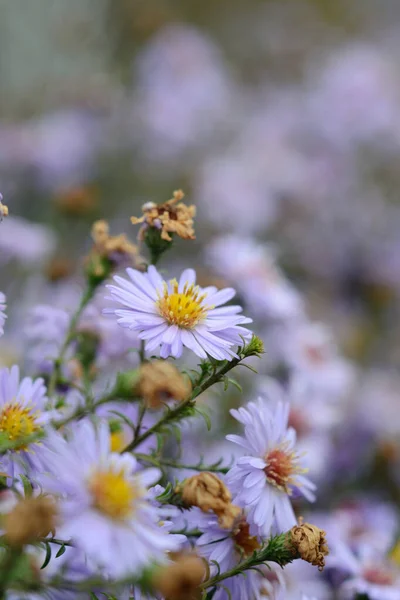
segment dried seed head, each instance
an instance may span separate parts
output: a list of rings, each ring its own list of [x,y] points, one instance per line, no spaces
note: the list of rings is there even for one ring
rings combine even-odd
[[[230,529],[241,512],[241,509],[231,503],[231,494],[226,486],[220,478],[213,473],[208,472],[204,472],[187,479],[179,485],[177,491],[181,493],[184,503],[190,506],[196,506],[204,512],[212,511],[218,516],[220,527]]]
[[[98,198],[94,189],[88,186],[86,187],[82,186],[66,190],[57,195],[56,202],[59,211],[67,215],[77,217],[85,216],[94,212],[98,205]]]
[[[325,536],[327,536],[325,532],[314,525],[307,523],[301,523],[297,526],[294,526],[290,531],[290,542],[293,547],[301,558],[312,565],[317,566],[320,571],[322,571],[325,565],[325,556],[329,554],[329,550]]]
[[[4,525],[5,537],[10,545],[18,547],[35,541],[46,536],[55,529],[57,513],[57,508],[53,499],[47,496],[40,496],[36,498],[27,498],[19,502],[4,518]]]
[[[175,234],[186,240],[191,240],[195,239],[195,234],[193,226],[193,220],[196,213],[196,209],[194,205],[188,206],[182,202],[184,195],[183,190],[177,190],[173,192],[173,198],[162,204],[158,205],[152,202],[145,203],[142,208],[143,215],[139,218],[135,217],[131,217],[132,224],[143,224],[139,231],[139,239],[143,241],[146,230],[150,227],[155,228],[161,231],[161,238],[166,241],[172,241],[171,234]]]
[[[172,364],[166,361],[158,360],[157,361],[146,363],[141,366],[139,372],[139,381],[135,390],[144,400],[147,406],[154,409],[160,408],[165,401],[171,399],[182,401],[187,399],[191,392],[191,387],[190,380],[185,376]]]
[[[206,575],[206,566],[204,561],[195,554],[184,554],[176,556],[174,563],[159,569],[156,573],[153,579],[153,585],[161,594],[165,600],[199,600],[201,597],[201,591],[199,587]]]

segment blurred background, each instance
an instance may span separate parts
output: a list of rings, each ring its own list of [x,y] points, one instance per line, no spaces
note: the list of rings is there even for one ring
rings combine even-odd
[[[359,360],[399,364],[397,301],[400,278],[400,209],[398,199],[400,144],[400,4],[393,0],[70,0],[0,0],[0,189],[12,215],[0,230],[0,263],[12,255],[21,271],[47,265],[51,259],[75,261],[87,246],[90,224],[98,217],[110,219],[114,228],[135,235],[128,220],[147,201],[163,202],[180,186],[198,207],[198,242],[186,250],[197,258],[211,235],[224,231],[279,243],[280,262],[308,297],[314,316],[333,322],[347,352]],[[47,226],[24,229],[25,222],[16,217]]]
[[[83,257],[91,249],[90,229],[94,219],[107,218],[113,234],[125,232],[133,241],[137,234],[128,217],[139,216],[144,202],[165,202],[178,187],[185,191],[187,203],[197,205],[196,242],[177,241],[163,266],[174,276],[183,267],[196,266],[201,284],[233,284],[248,315],[255,319],[254,330],[264,339],[267,351],[255,387],[264,394],[267,374],[302,382],[303,388],[292,396],[291,421],[309,458],[310,477],[318,483],[318,508],[328,509],[354,497],[390,501],[391,522],[382,524],[375,504],[368,517],[372,538],[385,531],[384,553],[398,541],[400,493],[400,421],[399,416],[400,362],[400,3],[396,0],[6,0],[0,0],[0,191],[11,214],[0,225],[0,288],[8,297],[6,335],[0,340],[0,365],[26,360],[26,348],[40,332],[41,353],[34,344],[28,360],[55,356],[63,334],[55,320],[46,322],[46,309],[35,313],[33,328],[29,328],[29,311],[39,304],[58,306],[63,327],[77,301]],[[250,399],[232,391],[212,407],[220,412],[214,446],[203,444],[207,461],[233,452],[221,444],[222,433],[235,427],[226,408]],[[347,542],[366,527],[366,513],[343,507],[326,529],[344,527]],[[120,328],[102,322],[99,309],[93,322],[109,344],[107,359],[119,359],[132,340],[122,341]]]

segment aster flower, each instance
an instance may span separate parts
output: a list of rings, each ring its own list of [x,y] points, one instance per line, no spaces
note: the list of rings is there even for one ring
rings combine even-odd
[[[164,514],[152,501],[152,495],[148,488],[156,483],[162,474],[155,468],[138,471],[136,459],[132,455],[111,453],[109,427],[106,422],[101,422],[97,428],[89,421],[82,421],[73,427],[67,441],[56,432],[50,437],[49,446],[43,460],[44,472],[51,474],[43,476],[41,483],[44,489],[58,496],[62,522],[57,534],[66,539],[72,539],[76,547],[81,549],[97,566],[113,577],[121,577],[130,573],[136,573],[152,561],[163,561],[167,552],[178,550],[185,537],[168,534],[166,523],[160,523]]]
[[[232,347],[243,343],[243,339],[249,339],[252,333],[241,325],[252,322],[241,314],[241,306],[220,306],[233,298],[235,292],[231,287],[219,291],[214,287],[201,288],[195,284],[196,278],[195,270],[189,269],[183,271],[179,280],[164,281],[154,266],[150,266],[147,273],[140,273],[132,269],[126,269],[131,282],[116,275],[114,279],[117,285],[110,285],[111,298],[123,306],[123,309],[107,309],[107,313],[114,313],[120,325],[138,331],[139,338],[146,341],[146,352],[151,352],[160,346],[160,356],[165,359],[169,356],[180,357],[184,346],[188,348],[201,358],[205,358],[209,355],[218,360],[230,359],[236,356]]]
[[[8,450],[2,457],[0,464],[0,471],[9,477],[8,483],[12,483],[12,478],[16,477],[21,473],[25,473],[28,468],[34,468],[43,449],[43,445],[33,442],[26,445],[24,441],[27,437],[41,433],[49,422],[55,415],[55,411],[47,410],[47,403],[46,390],[43,379],[34,380],[28,377],[20,381],[19,368],[14,365],[10,370],[6,368],[0,370],[0,433],[15,444],[14,450]],[[22,444],[17,445],[20,439]]]
[[[199,509],[192,509],[190,514],[203,533],[198,539],[196,544],[197,550],[210,564],[210,577],[217,575],[216,562],[222,573],[231,569],[238,565],[242,560],[251,556],[253,552],[261,548],[261,539],[250,534],[249,525],[243,515],[240,515],[230,528],[221,528],[218,515],[213,515],[198,513]],[[257,571],[249,570],[245,576],[239,575],[226,579],[213,597],[214,600],[243,599],[261,600],[263,598],[262,591],[262,585],[263,579]]]
[[[227,475],[227,483],[232,490],[234,502],[247,510],[248,521],[251,525],[251,531],[264,537],[270,534],[271,527],[275,524],[279,532],[286,531],[297,523],[291,503],[290,497],[294,491],[299,492],[310,501],[314,500],[315,485],[304,476],[306,470],[302,467],[300,459],[295,450],[296,436],[295,430],[288,426],[290,403],[279,401],[273,411],[268,407],[268,401],[261,397],[255,402],[251,402],[245,407],[230,411],[233,417],[245,426],[245,436],[228,435],[227,439],[243,447],[248,454],[240,459]],[[280,388],[272,389],[277,394],[281,393]]]
[[[5,293],[0,292],[0,337],[4,334],[4,330],[3,328],[7,317],[5,313],[6,307],[6,298],[4,294]]]
[[[334,548],[334,555],[328,565],[339,569],[347,573],[349,576],[339,589],[340,598],[347,600],[351,600],[358,595],[364,595],[371,600],[397,600],[400,596],[400,572],[398,566],[382,556],[377,555],[376,550],[370,547],[365,546],[359,550],[358,555],[353,554],[346,545],[340,542],[336,542]]]

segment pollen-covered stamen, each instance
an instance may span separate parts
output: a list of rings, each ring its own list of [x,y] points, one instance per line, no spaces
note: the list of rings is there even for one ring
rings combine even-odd
[[[26,438],[41,430],[36,421],[38,413],[31,410],[30,406],[24,406],[17,402],[10,402],[3,407],[0,413],[0,432],[6,435],[10,441],[17,441]],[[21,446],[17,446],[14,450],[25,450],[26,446],[21,442]]]
[[[172,290],[171,292],[165,283],[163,294],[159,298],[157,305],[160,313],[170,325],[177,325],[182,328],[191,329],[196,326],[199,322],[205,318],[208,312],[214,306],[207,306],[203,304],[207,294],[202,294],[199,286],[185,284],[182,292],[179,292],[179,285],[175,279],[170,282]]]
[[[265,457],[265,461],[267,465],[264,469],[267,480],[273,485],[282,491],[290,495],[291,493],[290,485],[295,484],[295,475],[307,472],[307,469],[301,468],[298,464],[298,457],[295,452],[290,451],[286,445],[282,445],[270,450]]]
[[[121,520],[130,516],[134,511],[134,501],[141,496],[140,489],[133,483],[127,480],[126,476],[122,471],[116,472],[109,470],[99,470],[89,479],[89,490],[92,496],[93,506],[105,515],[114,519]]]
[[[239,551],[243,558],[250,556],[255,552],[253,551],[259,550],[261,546],[256,537],[250,535],[249,526],[245,518],[241,518],[238,524],[233,533],[233,538],[236,545]]]

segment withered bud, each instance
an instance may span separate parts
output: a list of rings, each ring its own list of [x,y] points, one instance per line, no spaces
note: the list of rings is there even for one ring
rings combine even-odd
[[[163,360],[159,360],[148,363],[144,363],[140,368],[139,373],[139,379],[135,392],[143,398],[147,406],[154,409],[160,408],[165,401],[171,399],[178,401],[182,401],[187,399],[191,392],[191,384],[189,378],[181,374],[179,370],[172,364]]]
[[[292,546],[298,554],[300,558],[313,565],[318,567],[321,572],[325,565],[325,556],[329,554],[329,550],[325,536],[327,536],[325,532],[314,525],[307,523],[301,523],[298,525],[293,527],[290,531],[290,542]]]
[[[48,279],[52,282],[56,282],[66,278],[72,274],[74,266],[72,261],[67,258],[55,257],[50,261],[46,267],[46,275]]]
[[[177,486],[177,492],[180,493],[185,504],[198,507],[204,512],[213,511],[218,517],[220,526],[227,529],[231,528],[234,522],[241,512],[241,509],[231,503],[231,494],[226,486],[223,482],[216,474],[208,472],[202,472],[187,479]]]
[[[5,536],[9,544],[15,547],[19,547],[37,540],[46,536],[55,529],[57,513],[58,513],[56,505],[53,499],[47,496],[40,496],[36,498],[27,498],[19,502],[4,518],[4,526]]]
[[[2,204],[3,197],[1,193],[0,194],[0,223],[3,219],[3,218],[8,216],[9,212],[8,206]]]
[[[142,224],[138,236],[140,240],[144,239],[146,231],[150,227],[160,230],[162,240],[170,242],[172,239],[170,234],[175,234],[186,240],[191,240],[195,239],[195,234],[193,226],[193,220],[196,214],[196,209],[194,205],[188,206],[182,202],[184,195],[183,190],[177,190],[173,192],[173,198],[162,204],[158,205],[152,202],[145,203],[142,208],[143,215],[139,218],[135,217],[130,217],[133,224]]]
[[[140,260],[137,246],[131,243],[124,234],[113,236],[109,235],[109,224],[104,220],[99,220],[94,223],[92,227],[91,233],[94,243],[93,247],[86,259],[86,269],[89,279],[93,285],[97,285],[106,279],[116,268],[120,268],[124,266],[139,266]]]
[[[82,186],[63,191],[56,197],[56,203],[59,210],[65,214],[76,217],[88,215],[96,209],[98,205],[98,198],[94,189],[88,186],[86,187]]]
[[[181,554],[176,557],[174,563],[158,569],[153,578],[152,582],[155,588],[162,596],[166,600],[199,600],[201,597],[200,585],[204,580],[207,571],[205,562],[195,554]]]

